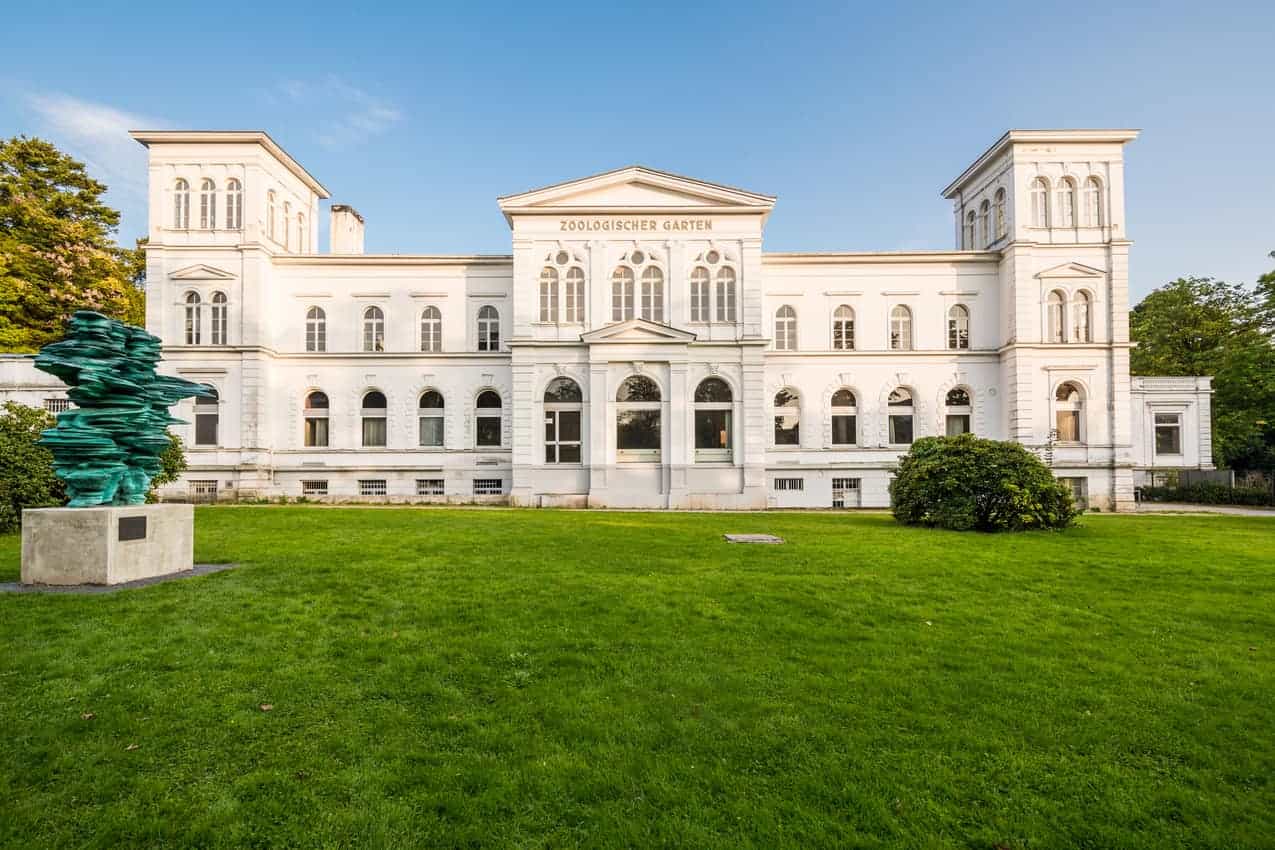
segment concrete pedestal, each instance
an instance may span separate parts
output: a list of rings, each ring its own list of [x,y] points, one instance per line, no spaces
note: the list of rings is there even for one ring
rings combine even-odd
[[[25,584],[69,585],[88,584],[111,585],[193,569],[193,506],[186,504],[150,504],[146,505],[32,509],[23,511],[21,580]]]

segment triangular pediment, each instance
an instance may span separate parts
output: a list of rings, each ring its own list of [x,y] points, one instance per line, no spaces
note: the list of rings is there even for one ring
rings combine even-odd
[[[507,218],[518,213],[572,212],[579,213],[597,212],[752,211],[765,214],[774,206],[774,197],[638,166],[630,166],[615,170],[500,198],[499,203]]]
[[[1061,278],[1097,278],[1106,276],[1106,271],[1075,262],[1069,262],[1040,271],[1034,276],[1041,279],[1046,278],[1054,279]]]
[[[685,344],[695,341],[696,334],[641,318],[634,318],[581,334],[581,341],[587,343],[670,343]]]
[[[230,280],[236,278],[233,274],[224,270],[203,264],[196,264],[171,272],[169,278],[175,280]]]

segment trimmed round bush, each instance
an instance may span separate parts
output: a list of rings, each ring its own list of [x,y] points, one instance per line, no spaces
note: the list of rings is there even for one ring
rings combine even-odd
[[[1058,481],[1038,458],[1018,443],[987,440],[965,434],[953,437],[928,437],[916,441],[901,462],[890,488],[893,513],[899,523],[956,530],[1011,531],[1066,528],[1078,514],[1068,487]]]

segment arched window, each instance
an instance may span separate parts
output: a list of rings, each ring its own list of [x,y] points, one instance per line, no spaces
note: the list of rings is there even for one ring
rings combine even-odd
[[[721,378],[711,377],[702,381],[695,390],[694,403],[695,459],[700,462],[726,462],[731,460],[733,395],[730,386]]]
[[[478,351],[483,352],[496,352],[500,350],[500,338],[499,315],[497,309],[490,305],[484,305],[478,312]]]
[[[662,271],[657,266],[648,266],[643,272],[641,280],[641,317],[650,321],[663,323],[664,317],[664,279]]]
[[[578,384],[572,379],[565,377],[556,377],[548,385],[543,395],[545,430],[545,462],[550,464],[561,463],[580,463],[582,459],[582,393]]]
[[[476,447],[498,447],[502,445],[502,401],[500,395],[491,389],[479,393],[475,403],[476,441]]]
[[[211,301],[210,318],[210,341],[212,345],[227,345],[228,300],[226,294],[219,291],[213,293]]]
[[[421,394],[418,404],[418,439],[420,447],[442,448],[444,444],[445,404],[442,394],[435,390],[429,390]]]
[[[853,350],[855,346],[854,331],[854,311],[849,305],[840,305],[834,310],[832,326],[832,349],[837,350]]]
[[[1005,189],[1001,188],[996,191],[994,198],[995,235],[997,240],[1004,238],[1007,234],[1006,197]]]
[[[267,194],[266,227],[266,236],[273,241],[276,237],[276,193],[271,189]]]
[[[545,266],[542,270],[540,277],[540,323],[554,323],[558,322],[559,306],[559,273],[553,266]]]
[[[425,307],[422,313],[420,329],[420,351],[425,352],[441,352],[442,337],[441,332],[442,319],[441,312],[437,307],[431,305]]]
[[[298,235],[297,242],[297,248],[299,252],[305,253],[307,249],[309,235],[304,214],[298,213],[297,218],[297,231]]]
[[[1065,342],[1065,329],[1066,299],[1063,293],[1057,289],[1049,293],[1047,301],[1047,341],[1053,343],[1060,343]]]
[[[385,321],[383,312],[378,306],[370,306],[363,312],[363,342],[362,351],[367,352],[384,352]]]
[[[951,390],[946,395],[945,401],[946,409],[945,434],[950,437],[970,432],[970,427],[972,407],[970,395],[966,389],[957,387]]]
[[[173,196],[174,204],[173,225],[174,229],[189,229],[189,216],[190,202],[189,185],[185,179],[178,178],[174,184]]]
[[[710,322],[710,275],[708,269],[703,266],[696,266],[693,270],[690,277],[691,291],[691,322]]]
[[[956,350],[969,348],[969,311],[964,305],[955,305],[949,310],[948,319],[948,348]]]
[[[197,292],[191,291],[186,294],[184,311],[185,319],[184,337],[186,345],[199,345],[201,341],[201,325],[200,316],[201,298]]]
[[[1084,291],[1078,291],[1075,295],[1072,305],[1073,322],[1071,338],[1073,342],[1091,342],[1091,300],[1089,294]]]
[[[585,292],[585,276],[581,267],[573,266],[568,269],[565,279],[565,322],[578,324],[584,322]]]
[[[1102,206],[1102,194],[1101,183],[1097,177],[1091,176],[1085,181],[1083,202],[1084,216],[1083,224],[1088,227],[1098,227],[1103,225]]]
[[[385,447],[387,443],[387,411],[388,407],[386,397],[382,392],[374,390],[364,394],[361,405],[362,439],[362,447]]]
[[[1031,191],[1032,224],[1036,227],[1049,227],[1049,183],[1045,177],[1037,177],[1032,181]]]
[[[285,201],[283,204],[282,227],[283,231],[283,243],[285,250],[291,250],[291,207],[290,202]]]
[[[1057,388],[1055,396],[1055,416],[1056,438],[1058,442],[1071,443],[1080,443],[1084,440],[1083,423],[1084,401],[1082,392],[1078,386],[1071,382],[1065,382]]]
[[[800,395],[796,390],[785,388],[778,391],[773,400],[773,438],[775,446],[800,446]]]
[[[303,442],[305,447],[327,447],[329,443],[329,400],[327,395],[320,391],[313,391],[306,396],[303,412],[304,424]]]
[[[633,271],[627,267],[621,266],[615,269],[612,276],[612,319],[614,323],[634,318],[634,291],[635,279]]]
[[[617,460],[621,462],[659,462],[661,455],[661,424],[662,416],[661,393],[657,384],[648,377],[636,375],[628,378],[620,385],[616,397],[616,434]]]
[[[797,349],[797,315],[794,308],[788,305],[779,307],[775,315],[774,340],[774,346],[776,350],[792,351]]]
[[[901,387],[891,391],[887,401],[888,413],[888,442],[893,445],[904,445],[911,444],[914,439],[914,408],[912,395],[910,391]]]
[[[242,230],[242,212],[243,196],[241,184],[239,180],[232,178],[227,180],[226,187],[226,228],[232,230]]]
[[[212,397],[199,396],[195,398],[194,406],[195,434],[194,445],[199,446],[218,446],[219,406],[219,399],[216,389],[209,385],[203,385],[212,392]]]
[[[895,350],[911,350],[913,346],[912,325],[912,314],[909,308],[903,305],[897,305],[891,310],[890,323],[890,349]]]
[[[716,283],[716,320],[720,322],[727,322],[732,323],[736,321],[736,274],[733,268],[726,265],[718,269]]]
[[[976,235],[976,213],[973,209],[967,213],[964,225],[964,248],[967,250],[973,250],[977,248]]]
[[[981,204],[979,210],[979,247],[985,247],[989,246],[992,240],[991,235],[990,202],[984,199]]]
[[[1068,177],[1064,177],[1060,182],[1058,196],[1058,209],[1059,217],[1057,226],[1064,228],[1070,228],[1076,225],[1075,215],[1076,207],[1076,187],[1074,181]]]
[[[311,306],[306,312],[306,352],[326,352],[326,315],[324,310],[317,306]]]
[[[215,229],[216,209],[216,198],[215,183],[210,179],[206,178],[201,181],[200,188],[200,229]]]
[[[853,445],[857,443],[857,399],[851,390],[843,388],[833,393],[831,400],[831,436],[833,445]]]

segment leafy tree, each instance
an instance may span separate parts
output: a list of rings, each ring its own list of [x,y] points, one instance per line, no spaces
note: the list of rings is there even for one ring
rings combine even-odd
[[[120,215],[101,200],[107,186],[88,176],[84,166],[44,140],[19,136],[0,142],[0,351],[32,351],[60,337],[65,320],[77,309],[92,309],[133,324],[144,324],[144,295],[135,283],[139,274],[137,250],[122,250],[113,240]]]
[[[1275,421],[1275,343],[1266,325],[1261,291],[1208,278],[1193,277],[1176,280],[1152,292],[1130,312],[1130,335],[1138,344],[1131,354],[1131,372],[1136,375],[1212,375],[1214,392],[1213,407],[1214,459],[1220,465],[1229,465],[1256,431],[1258,421]],[[1269,286],[1275,291],[1275,273],[1271,273]]]
[[[147,496],[147,502],[158,502],[157,489],[161,486],[176,481],[182,472],[187,469],[187,463],[184,451],[184,446],[180,437],[169,432],[170,445],[160,454],[161,471],[151,479],[151,489]]]
[[[1069,488],[1057,480],[1041,460],[1018,443],[988,440],[964,434],[953,437],[927,437],[916,441],[900,463],[890,489],[893,514],[900,523],[957,530],[1006,531],[1065,528],[1073,522],[1077,514]]]
[[[20,527],[22,508],[61,506],[66,502],[62,484],[53,471],[53,456],[49,450],[37,444],[41,431],[54,425],[54,420],[46,411],[8,401],[0,415],[0,532],[12,531]]]

